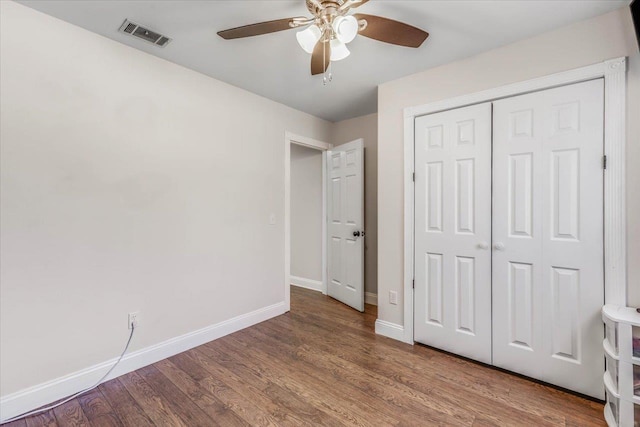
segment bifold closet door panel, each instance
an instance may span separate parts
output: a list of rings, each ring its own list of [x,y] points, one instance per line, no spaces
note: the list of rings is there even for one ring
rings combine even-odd
[[[415,295],[414,337],[416,341],[487,363],[491,362],[491,103],[487,103],[416,118],[415,125]]]
[[[603,329],[599,312],[604,302],[603,249],[603,80],[592,81],[495,101],[493,111],[493,363],[497,366],[599,398],[603,398]]]

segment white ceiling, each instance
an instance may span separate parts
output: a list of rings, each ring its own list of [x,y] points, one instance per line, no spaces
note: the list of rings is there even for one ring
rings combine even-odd
[[[399,20],[426,30],[431,35],[419,49],[403,48],[359,37],[350,44],[351,56],[333,64],[333,81],[325,87],[322,83],[322,76],[310,76],[310,57],[297,44],[294,30],[243,39],[225,41],[215,34],[220,30],[267,20],[297,16],[309,16],[303,0],[172,1],[164,0],[119,1],[99,0],[20,0],[20,3],[125,44],[330,121],[337,121],[377,111],[377,88],[378,84],[472,55],[572,23],[592,17],[629,4],[629,0],[524,0],[426,1],[372,0],[357,11]],[[117,31],[125,18],[172,37],[173,41],[165,48],[160,48]]]

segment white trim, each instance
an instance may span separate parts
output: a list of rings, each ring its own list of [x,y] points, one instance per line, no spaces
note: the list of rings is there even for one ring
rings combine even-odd
[[[378,296],[376,293],[366,292],[365,293],[365,304],[376,305],[377,307],[378,303]]]
[[[298,135],[287,131],[285,134],[285,139],[291,143],[322,151],[330,150],[333,146],[332,144],[324,142],[311,138]]]
[[[173,338],[152,346],[132,352],[126,355],[105,381],[109,380],[219,338],[282,314],[286,312],[284,302],[280,302],[195,331]],[[5,396],[0,399],[0,406],[1,422],[12,417],[39,407],[75,393],[94,384],[118,358],[114,358],[50,381]],[[133,341],[137,340],[134,335]]]
[[[375,333],[386,337],[401,341],[403,341],[404,335],[405,334],[403,326],[393,323],[378,319],[377,319],[375,323]]]
[[[323,216],[322,226],[322,293],[327,294],[327,264],[326,219],[327,215],[326,208],[326,189],[324,184],[326,180],[326,151],[331,149],[334,145],[303,136],[302,137],[286,130],[284,144],[284,176],[285,180],[284,185],[284,253],[284,283],[285,303],[286,311],[290,311],[291,253],[290,238],[291,240],[291,212],[290,208],[291,200],[291,144],[299,145],[318,150],[323,151],[322,162],[322,218]]]
[[[328,150],[322,151],[322,221],[322,244],[322,262],[321,266],[322,270],[322,287],[321,292],[326,296],[328,292],[328,261],[327,257],[328,253],[327,241],[328,227],[327,196],[327,188],[326,183],[327,173]]]
[[[627,283],[626,212],[626,180],[625,175],[626,121],[626,57],[605,62],[604,78],[605,82],[605,133],[604,142],[607,159],[607,167],[604,180],[605,234],[605,303],[627,306]]]
[[[414,303],[413,290],[413,269],[414,251],[413,238],[414,216],[414,183],[412,178],[414,170],[414,119],[419,116],[503,98],[604,77],[605,95],[604,142],[604,152],[607,157],[607,168],[605,172],[604,219],[605,236],[604,241],[605,265],[605,303],[625,306],[627,289],[626,268],[627,257],[626,248],[626,225],[625,184],[626,58],[622,57],[576,69],[483,91],[423,105],[404,109],[404,276],[403,284],[404,292],[404,334],[400,341],[413,342]]]
[[[312,290],[320,292],[324,291],[323,290],[323,281],[314,280],[295,276],[291,275],[290,278],[290,285],[298,287]]]
[[[414,340],[414,324],[413,320],[414,300],[414,289],[413,285],[414,275],[414,185],[413,177],[414,171],[414,123],[415,117],[405,117],[404,122],[404,133],[405,137],[404,152],[405,171],[404,172],[404,201],[405,205],[404,210],[404,242],[405,246],[404,259],[404,289],[403,293],[404,311],[404,335],[402,341],[413,344]],[[407,144],[408,138],[411,138],[411,143]],[[409,315],[411,321],[406,321]]]
[[[404,117],[415,117],[442,111],[499,99],[555,87],[571,84],[603,77],[607,68],[607,63],[625,61],[625,58],[619,58],[611,61],[607,61],[575,69],[494,88],[431,103],[413,107],[408,107],[404,109]]]
[[[284,223],[284,290],[285,310],[290,312],[290,283],[291,261],[290,245],[291,235],[291,227],[290,220],[291,210],[290,206],[291,192],[290,184],[291,178],[291,174],[290,165],[291,161],[290,156],[291,156],[290,149],[291,140],[288,132],[285,132],[285,138],[284,161],[284,217],[283,221]]]

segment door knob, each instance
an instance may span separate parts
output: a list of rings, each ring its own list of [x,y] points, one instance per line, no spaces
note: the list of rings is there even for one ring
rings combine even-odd
[[[498,242],[494,244],[494,249],[499,251],[503,251],[505,250],[505,246],[502,242]]]
[[[484,242],[480,242],[477,246],[480,250],[481,249],[485,250],[489,248],[489,244],[488,243],[483,241]]]
[[[359,231],[354,231],[353,234],[354,237],[359,237],[361,234],[361,232]]]

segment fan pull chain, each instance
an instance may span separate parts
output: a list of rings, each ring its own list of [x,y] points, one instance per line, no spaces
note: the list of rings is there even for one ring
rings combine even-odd
[[[325,63],[326,65],[326,42],[323,41],[323,67]],[[327,81],[327,76],[326,74],[327,68],[325,65],[323,73],[323,85],[325,85],[326,87]]]
[[[332,81],[332,63],[330,60],[328,66],[324,68],[323,77],[323,85],[327,86],[327,83]],[[323,64],[327,63],[326,62],[326,46],[328,42],[324,42],[323,45]],[[327,77],[327,70],[329,71],[328,78]]]

